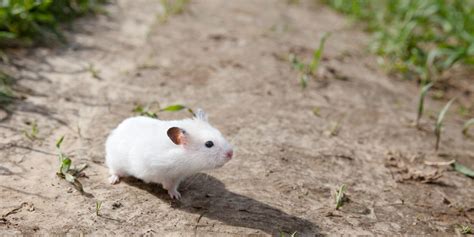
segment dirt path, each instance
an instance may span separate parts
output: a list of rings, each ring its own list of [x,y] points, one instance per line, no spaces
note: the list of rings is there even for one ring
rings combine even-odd
[[[128,1],[122,0],[109,8],[109,16],[79,20],[68,47],[10,52],[20,79],[18,83],[28,98],[16,104],[14,115],[1,124],[0,193],[0,215],[15,210],[0,220],[0,233],[48,233],[143,234],[164,233],[172,235],[229,235],[297,233],[304,235],[339,233],[364,234],[454,234],[456,224],[474,224],[474,180],[442,168],[442,177],[430,183],[409,180],[399,183],[400,179],[428,178],[436,169],[422,164],[424,160],[458,160],[474,168],[474,141],[463,138],[460,132],[462,121],[454,116],[448,117],[439,157],[433,152],[432,119],[425,118],[422,131],[408,125],[413,117],[417,90],[411,83],[389,79],[377,66],[373,57],[365,52],[368,37],[332,11],[314,4],[287,5],[285,1],[228,1],[212,0],[192,1],[184,14],[171,17],[166,24],[157,24],[156,16],[161,10],[159,2],[150,0]],[[232,140],[237,149],[235,159],[219,170],[191,177],[180,187],[184,198],[179,202],[171,201],[159,185],[147,185],[133,179],[112,187],[107,182],[107,169],[104,164],[103,144],[108,132],[123,119],[131,115],[135,102],[144,104],[156,101],[164,105],[178,103],[207,110],[211,122]],[[303,91],[295,79],[296,73],[281,56],[292,52],[308,58],[324,32],[333,33],[326,46],[322,70],[324,77],[310,83]],[[73,155],[73,163],[88,163],[87,179],[81,179],[85,189],[95,197],[87,198],[54,175],[58,167],[53,141],[65,134],[64,151]],[[338,212],[334,210],[333,190],[341,184],[347,184],[349,200]],[[27,121],[37,121],[40,139],[31,142],[22,132]],[[439,110],[441,102],[427,101],[428,111]],[[189,115],[184,113],[163,114],[163,118],[181,118]],[[101,217],[95,214],[96,200],[102,201]],[[328,135],[336,123],[339,127],[338,134]],[[319,117],[312,113],[318,107]]]

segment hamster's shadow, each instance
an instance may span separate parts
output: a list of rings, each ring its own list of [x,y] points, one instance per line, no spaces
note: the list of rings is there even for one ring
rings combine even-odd
[[[207,218],[217,220],[229,225],[261,230],[272,235],[278,235],[282,232],[293,233],[296,231],[301,235],[318,235],[319,230],[318,226],[308,221],[286,213],[276,208],[248,197],[234,193],[226,189],[224,184],[212,176],[205,174],[198,174],[185,180],[180,186],[179,190],[182,195],[182,199],[173,203],[172,207],[191,213],[197,213]],[[166,191],[159,184],[148,184],[133,178],[126,178],[123,181],[130,185],[137,187],[148,192],[165,201],[169,201],[170,199]]]

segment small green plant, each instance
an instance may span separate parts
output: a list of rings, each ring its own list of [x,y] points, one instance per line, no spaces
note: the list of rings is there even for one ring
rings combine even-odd
[[[309,66],[309,67],[311,74],[315,74],[320,64],[326,41],[327,39],[330,35],[330,33],[324,33],[321,39],[320,40],[318,48],[313,52],[313,55],[312,60]]]
[[[64,136],[61,137],[61,138],[57,140],[56,144],[56,148],[60,165],[57,173],[57,176],[64,179],[70,183],[82,194],[86,194],[81,183],[80,182],[77,178],[81,175],[82,171],[87,168],[87,164],[83,164],[77,167],[73,168],[72,167],[72,161],[69,156],[65,154],[61,151],[61,147],[62,143],[64,140]]]
[[[158,116],[156,112],[150,111],[149,107],[147,106],[145,107],[139,104],[138,105],[137,104],[133,110],[133,112],[139,114],[140,116],[144,116],[154,118],[158,118]]]
[[[325,43],[327,39],[330,35],[329,33],[324,33],[319,43],[319,47],[318,48],[314,50],[313,54],[312,59],[309,63],[306,64],[300,61],[295,55],[291,54],[290,55],[290,61],[292,65],[293,68],[299,72],[299,76],[298,77],[301,85],[303,89],[307,87],[307,84],[310,79],[311,78],[315,76],[320,64],[322,56],[324,49]]]
[[[96,202],[95,209],[96,216],[100,216],[100,213],[99,213],[102,206],[102,201],[97,200]]]
[[[436,137],[435,150],[437,151],[439,147],[439,143],[441,138],[441,132],[445,115],[449,109],[449,108],[453,102],[454,102],[455,98],[453,98],[445,105],[438,115],[435,126],[435,128],[434,132]]]
[[[472,118],[470,119],[464,123],[463,129],[462,132],[464,136],[467,136],[468,135],[468,131],[469,127],[472,127],[470,126],[474,125],[474,118]]]
[[[458,225],[459,231],[459,233],[462,234],[466,235],[469,234],[473,234],[472,227],[468,225],[464,225],[460,224]]]
[[[180,104],[172,105],[168,106],[164,108],[160,108],[158,103],[158,109],[157,107],[158,112],[173,112],[180,111],[185,109],[194,116],[196,116],[195,115],[194,111],[190,108]],[[158,113],[150,110],[150,106],[143,107],[142,105],[136,105],[136,106],[133,110],[133,112],[137,113],[142,116],[145,116],[153,118],[158,118]]]
[[[98,12],[101,4],[106,0],[10,0],[0,2],[0,47],[5,46],[29,46],[36,42],[47,43],[52,39],[63,41],[65,40],[59,29],[60,23],[69,22],[78,17],[91,12]]]
[[[335,209],[338,210],[343,204],[345,200],[346,185],[343,184],[336,190],[335,195]]]
[[[417,113],[417,117],[415,123],[416,127],[419,127],[419,123],[424,111],[424,100],[426,95],[428,91],[433,85],[433,83],[429,83],[427,84],[421,88],[419,95],[418,106]]]
[[[31,122],[31,127],[29,131],[28,130],[24,130],[24,134],[28,139],[33,140],[34,140],[38,138],[37,136],[39,132],[38,126],[36,121],[32,121],[34,122]]]
[[[386,62],[390,70],[405,74],[405,78],[414,78],[423,81],[431,81],[456,64],[474,65],[474,47],[472,43],[474,36],[474,1],[456,0],[447,1],[433,0],[414,1],[404,0],[381,0],[377,1],[357,0],[323,0],[329,5],[339,11],[367,23],[367,30],[372,32],[373,40],[370,46],[371,50],[381,56],[382,61]]]
[[[162,5],[164,9],[164,13],[163,14],[159,16],[160,22],[166,22],[169,16],[183,13],[186,6],[187,5],[189,4],[190,0],[161,0],[161,5]]]
[[[90,73],[93,78],[97,79],[101,79],[100,74],[100,70],[96,68],[94,64],[90,63],[89,64],[87,68],[87,71]]]

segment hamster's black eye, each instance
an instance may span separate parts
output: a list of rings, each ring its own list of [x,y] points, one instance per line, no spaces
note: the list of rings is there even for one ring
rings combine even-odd
[[[207,141],[205,144],[206,147],[209,148],[213,147],[214,145],[215,144],[211,141]]]

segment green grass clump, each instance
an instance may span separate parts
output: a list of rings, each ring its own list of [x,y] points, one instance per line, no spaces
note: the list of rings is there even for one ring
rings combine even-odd
[[[309,63],[304,63],[299,60],[295,55],[290,54],[290,61],[292,65],[293,68],[299,72],[299,77],[298,77],[301,85],[303,89],[307,87],[308,82],[311,77],[315,76],[320,64],[325,45],[325,43],[327,39],[330,35],[329,33],[326,33],[321,37],[318,48],[315,49],[311,60]]]
[[[459,233],[464,235],[473,234],[473,232],[472,228],[468,225],[458,225],[458,227]]]
[[[335,205],[336,203],[335,209],[338,210],[343,204],[346,197],[345,194],[347,187],[346,189],[346,185],[343,184],[336,190],[335,195]]]
[[[75,18],[90,12],[97,12],[101,3],[105,3],[105,0],[7,0],[5,1],[0,1],[0,46],[28,46],[36,42],[48,42],[48,40],[64,40],[58,28],[60,23],[69,22]]]
[[[102,207],[102,201],[97,200],[96,202],[95,209],[96,216],[100,216],[100,211]]]
[[[91,195],[85,192],[81,183],[78,179],[78,178],[82,176],[82,171],[87,168],[87,165],[85,164],[80,165],[76,167],[72,167],[72,161],[69,156],[63,153],[61,149],[61,146],[64,139],[64,136],[63,136],[57,140],[56,145],[57,152],[60,165],[57,173],[57,176],[64,179],[70,183],[82,194],[83,194],[87,196]]]
[[[368,30],[373,33],[373,42],[370,48],[376,53],[385,57],[389,61],[390,68],[414,76],[418,79],[425,81],[431,80],[458,63],[462,63],[470,65],[474,65],[474,1],[456,0],[447,1],[443,0],[382,0],[378,1],[358,0],[322,0],[327,4],[341,12],[367,23]]]

